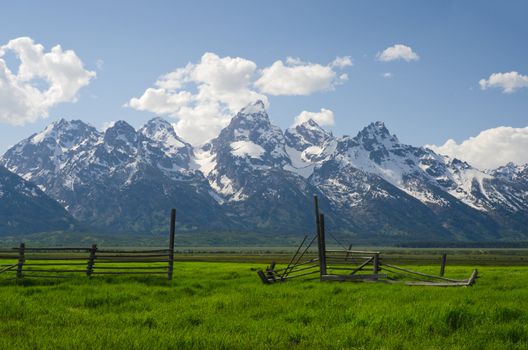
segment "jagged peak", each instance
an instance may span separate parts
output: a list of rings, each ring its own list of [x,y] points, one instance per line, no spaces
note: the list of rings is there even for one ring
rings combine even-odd
[[[264,103],[260,100],[250,104],[240,110],[231,120],[230,124],[227,128],[231,128],[252,129],[255,123],[265,126],[266,128],[271,127],[271,123],[268,115],[265,109]]]
[[[69,121],[63,118],[57,120],[46,126],[44,130],[40,132],[33,135],[29,138],[31,142],[36,144],[41,142],[49,138],[59,138],[65,134],[71,137],[71,133],[79,130],[83,131],[87,131],[95,133],[98,133],[96,129],[92,126],[80,120],[73,120]]]
[[[266,108],[264,103],[261,99],[256,101],[248,104],[240,110],[239,114],[253,114],[266,113]]]
[[[172,124],[170,122],[163,118],[158,116],[151,119],[146,122],[143,127],[148,126],[160,126],[170,128],[172,128]]]
[[[357,135],[355,139],[360,143],[372,145],[373,144],[378,144],[383,145],[387,148],[391,148],[399,145],[399,141],[396,135],[391,135],[389,131],[386,127],[384,123],[380,121],[376,121],[363,128]]]
[[[136,130],[127,122],[122,120],[118,120],[111,126],[105,131],[104,137],[106,141],[118,139],[130,141],[135,141],[137,136]]]
[[[384,138],[388,137],[392,137],[389,131],[386,127],[384,122],[378,121],[371,123],[365,127],[360,131],[358,135],[371,135],[375,136],[378,135]]]
[[[155,117],[147,122],[139,131],[143,135],[149,138],[163,143],[170,147],[174,147],[178,148],[188,144],[182,139],[178,136],[175,130],[173,125],[165,119],[160,117]]]

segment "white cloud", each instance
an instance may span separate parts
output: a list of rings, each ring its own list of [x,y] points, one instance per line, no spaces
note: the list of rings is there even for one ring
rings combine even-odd
[[[404,45],[400,44],[396,44],[387,48],[382,52],[377,54],[377,59],[380,61],[387,62],[397,60],[414,61],[419,60],[420,57],[413,51],[411,47]]]
[[[463,160],[480,169],[493,169],[511,162],[520,165],[528,163],[528,127],[522,128],[502,127],[499,127],[485,130],[475,137],[471,137],[459,144],[451,139],[441,146],[430,145],[426,146],[438,153]]]
[[[345,56],[343,57],[336,57],[336,58],[331,64],[332,67],[344,68],[353,65],[353,62],[350,56]]]
[[[111,128],[115,125],[115,121],[106,121],[101,124],[101,129],[103,132],[110,128]]]
[[[346,74],[338,75],[334,68],[342,68],[352,65],[352,60],[348,57],[338,57],[333,62],[328,65],[324,65],[304,62],[297,58],[288,57],[285,64],[282,60],[275,61],[270,67],[263,68],[260,78],[255,82],[255,86],[260,89],[261,92],[272,95],[309,95],[318,91],[332,90],[337,85],[348,79]]]
[[[484,90],[488,88],[501,88],[504,93],[512,93],[517,90],[523,88],[528,87],[528,76],[524,76],[515,71],[513,71],[506,73],[494,73],[490,75],[488,79],[481,79],[479,82],[481,89]]]
[[[190,63],[160,77],[152,87],[147,88],[141,96],[129,100],[125,105],[138,110],[147,111],[176,118],[175,128],[178,134],[193,144],[200,144],[217,135],[221,128],[228,124],[233,115],[246,105],[259,99],[268,105],[267,94],[278,95],[306,95],[321,90],[332,89],[335,85],[348,79],[345,73],[338,76],[332,65],[344,67],[351,64],[351,59],[347,57],[337,58],[333,63],[326,66],[304,62],[299,58],[288,57],[285,65],[281,60],[260,71],[253,61],[238,57],[220,57],[213,53],[204,53],[199,63]]]
[[[148,111],[177,118],[176,131],[185,139],[194,144],[199,144],[217,135],[218,131],[229,122],[231,116],[236,112],[249,103],[259,99],[267,103],[267,96],[254,91],[251,87],[257,67],[254,62],[240,57],[220,57],[213,53],[205,53],[199,63],[190,63],[159,78],[154,87],[149,88],[138,98],[133,98],[126,104],[135,109]],[[196,92],[188,91],[195,88]]]
[[[383,73],[382,76],[383,78],[387,79],[391,79],[393,77],[393,73],[389,72],[385,72],[387,73]]]
[[[35,43],[30,37],[20,37],[0,46],[0,121],[15,125],[22,125],[47,117],[50,108],[62,102],[76,102],[78,91],[89,83],[96,73],[84,69],[82,62],[73,50],[64,51],[59,44],[53,47],[49,52],[45,52],[43,46]],[[5,62],[5,54],[12,52],[20,61],[17,72],[11,71]]]
[[[294,125],[298,125],[311,119],[318,123],[320,126],[327,125],[334,125],[334,114],[332,110],[322,108],[319,112],[315,112],[303,111],[298,115],[294,119]]]

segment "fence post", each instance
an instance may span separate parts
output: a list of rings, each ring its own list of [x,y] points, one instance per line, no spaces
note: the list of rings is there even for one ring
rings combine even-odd
[[[96,256],[97,246],[96,244],[93,244],[90,250],[90,253],[88,261],[86,274],[89,278],[93,274],[93,270]]]
[[[373,266],[373,274],[378,274],[380,270],[380,266],[379,253],[375,253],[374,255]]]
[[[319,225],[320,225],[319,234],[319,255],[320,271],[320,275],[322,279],[322,276],[327,274],[326,257],[325,231],[325,227],[324,214],[320,214]]]
[[[19,247],[19,257],[16,276],[17,278],[21,278],[23,275],[23,265],[25,261],[25,243],[21,243]]]
[[[168,280],[171,281],[173,276],[174,254],[175,235],[176,213],[176,209],[173,208],[171,211],[170,231],[169,250],[168,274]]]
[[[345,257],[345,262],[347,262],[350,255],[350,250],[351,250],[353,245],[351,244],[349,244],[348,250]]]
[[[446,262],[446,258],[447,254],[445,253],[443,253],[441,259],[440,274],[439,274],[442,278],[444,275]]]

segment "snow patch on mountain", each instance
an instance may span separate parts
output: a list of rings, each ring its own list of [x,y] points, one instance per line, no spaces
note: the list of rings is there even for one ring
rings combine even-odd
[[[247,156],[251,158],[256,158],[260,159],[265,152],[264,148],[262,146],[258,145],[251,141],[241,140],[243,141],[236,141],[231,143],[230,146],[232,151],[231,152],[234,156],[239,157],[245,157]]]

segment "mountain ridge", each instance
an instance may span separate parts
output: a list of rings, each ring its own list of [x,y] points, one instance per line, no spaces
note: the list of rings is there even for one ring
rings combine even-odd
[[[171,124],[158,116],[137,130],[122,120],[102,132],[80,121],[57,121],[9,149],[0,160],[0,164],[35,184],[66,207],[75,218],[99,229],[128,230],[135,232],[156,232],[162,229],[156,222],[170,205],[183,209],[182,217],[183,230],[213,230],[303,232],[312,228],[312,195],[320,195],[323,209],[329,214],[329,224],[334,231],[358,237],[384,236],[388,239],[431,240],[495,240],[507,237],[528,237],[522,222],[528,218],[528,166],[510,164],[493,170],[481,171],[462,161],[437,154],[428,148],[402,144],[395,135],[391,135],[383,122],[374,122],[359,131],[356,136],[335,136],[310,119],[283,131],[272,124],[262,102],[258,101],[243,108],[217,136],[201,147],[194,147],[178,136]]]

